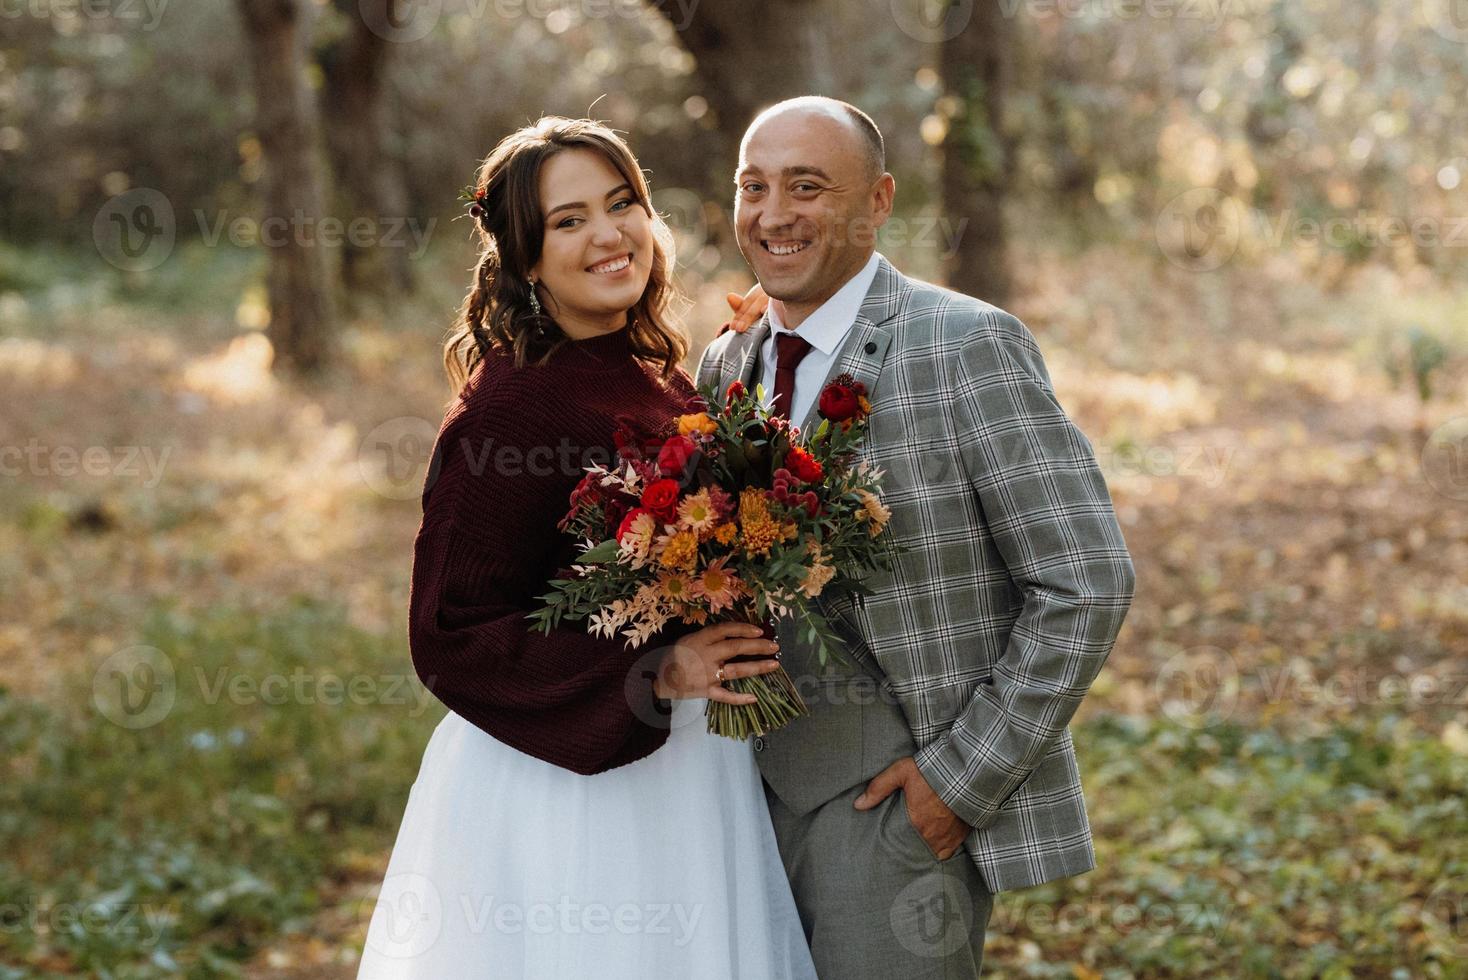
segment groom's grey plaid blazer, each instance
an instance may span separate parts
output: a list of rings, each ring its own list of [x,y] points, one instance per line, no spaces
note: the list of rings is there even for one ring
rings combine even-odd
[[[888,531],[908,550],[890,571],[867,580],[875,592],[860,603],[846,595],[821,599],[822,609],[851,643],[853,655],[878,668],[913,732],[918,769],[947,805],[975,829],[964,843],[993,892],[1029,886],[1093,869],[1095,860],[1069,722],[1111,649],[1134,594],[1134,570],[1090,444],[1058,404],[1035,338],[1019,319],[991,304],[902,275],[884,259],[826,380],[846,371],[866,385],[872,407],[863,457],[883,469],[882,500],[893,511]],[[746,332],[720,335],[703,355],[697,381],[722,387],[738,377],[752,388],[751,371],[770,326],[767,317]],[[819,421],[814,404],[801,429]]]

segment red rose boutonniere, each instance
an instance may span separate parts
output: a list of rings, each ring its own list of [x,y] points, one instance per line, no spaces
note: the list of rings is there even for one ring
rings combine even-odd
[[[842,374],[830,382],[821,392],[818,403],[819,414],[834,424],[840,424],[844,430],[855,421],[865,419],[871,410],[864,385],[849,374]]]

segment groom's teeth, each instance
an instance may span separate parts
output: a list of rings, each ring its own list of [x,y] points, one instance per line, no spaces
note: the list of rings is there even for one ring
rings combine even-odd
[[[807,243],[800,242],[775,244],[767,242],[766,246],[773,254],[780,255],[789,255],[799,251],[806,247]]]
[[[590,271],[597,274],[608,273],[618,271],[630,265],[630,256],[625,255],[616,259],[600,264],[592,266]]]

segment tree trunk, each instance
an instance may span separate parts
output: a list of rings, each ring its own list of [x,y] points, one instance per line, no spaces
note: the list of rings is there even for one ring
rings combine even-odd
[[[362,291],[380,294],[412,292],[414,280],[409,251],[410,239],[398,225],[407,219],[409,206],[401,161],[389,151],[391,128],[386,83],[392,45],[382,32],[371,30],[368,23],[395,23],[392,7],[401,5],[401,0],[334,0],[334,7],[345,22],[345,32],[318,47],[316,56],[325,76],[321,108],[327,150],[335,179],[330,205],[350,230],[352,222],[370,221],[371,232],[365,237],[347,233],[341,245],[342,276],[350,304],[352,294]],[[365,9],[370,2],[377,10]]]
[[[948,287],[1001,306],[1009,299],[1011,282],[1007,260],[1006,233],[1002,208],[1013,155],[1001,119],[1009,65],[1010,27],[996,0],[977,0],[972,7],[972,18],[965,28],[941,43],[940,68],[944,90],[939,109],[947,116],[948,128],[942,144],[941,191],[945,216],[951,221],[967,221],[958,238],[958,246],[945,262],[945,277]]]
[[[261,239],[269,254],[268,288],[271,317],[267,334],[283,367],[304,376],[320,373],[332,362],[335,346],[335,315],[327,251],[321,240],[322,199],[317,148],[317,122],[305,80],[301,36],[302,12],[296,0],[236,0],[246,32],[254,79],[257,134],[261,143],[266,171]]]
[[[702,85],[702,93],[714,115],[713,126],[733,148],[745,129],[760,109],[789,97],[812,94],[835,95],[829,27],[831,12],[824,9],[823,0],[749,0],[739,3],[684,4],[664,2],[653,6],[673,24],[679,40],[695,59],[695,72]]]

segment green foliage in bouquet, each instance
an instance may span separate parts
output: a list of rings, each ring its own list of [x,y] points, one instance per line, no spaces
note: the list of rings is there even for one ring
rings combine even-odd
[[[531,628],[547,632],[567,621],[586,621],[589,632],[608,638],[621,634],[633,649],[647,642],[672,620],[694,626],[733,618],[762,625],[781,618],[801,624],[799,636],[813,646],[822,665],[838,656],[843,644],[816,602],[829,591],[865,592],[865,575],[890,568],[895,553],[884,531],[890,515],[879,497],[879,471],[859,459],[870,407],[861,383],[843,374],[820,393],[821,424],[807,437],[761,405],[763,391],[749,392],[737,381],[722,395],[705,388],[699,410],[682,416],[650,440],[622,428],[616,435],[617,457],[611,466],[592,466],[574,492],[561,527],[584,542],[569,577],[554,579]],[[736,738],[772,730],[809,711],[783,669],[772,673],[724,682],[732,690],[756,694],[759,703],[746,706],[709,702],[710,731]]]

